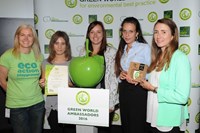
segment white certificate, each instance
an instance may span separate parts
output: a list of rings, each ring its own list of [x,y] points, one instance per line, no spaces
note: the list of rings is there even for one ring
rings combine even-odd
[[[45,87],[45,95],[57,95],[58,91],[58,88],[68,88],[68,68],[67,66],[53,65],[46,65],[45,74],[45,78],[46,82]]]

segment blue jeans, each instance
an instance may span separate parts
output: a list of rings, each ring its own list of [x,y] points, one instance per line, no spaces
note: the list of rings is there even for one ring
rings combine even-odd
[[[44,114],[45,110],[44,105],[44,101],[43,101],[39,103],[31,106],[30,107],[18,108],[11,108],[10,111],[10,121],[13,128],[14,133],[42,133],[44,120]]]

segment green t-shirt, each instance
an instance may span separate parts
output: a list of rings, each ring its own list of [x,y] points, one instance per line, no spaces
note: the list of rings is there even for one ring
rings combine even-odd
[[[0,60],[0,64],[8,69],[8,79],[7,83],[6,100],[6,107],[10,108],[14,108],[25,107],[31,106],[40,102],[43,101],[43,97],[40,86],[39,85],[39,78],[41,74],[41,64],[43,59],[39,60],[41,61],[36,61],[34,55],[33,51],[32,51],[28,54],[23,54],[21,53],[19,58],[14,57],[12,53],[12,49],[9,50],[8,50],[1,56]]]

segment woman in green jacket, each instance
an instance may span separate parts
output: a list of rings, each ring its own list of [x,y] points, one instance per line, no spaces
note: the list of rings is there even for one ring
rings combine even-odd
[[[149,81],[142,80],[139,85],[148,90],[147,113],[148,132],[149,133],[158,133],[163,132],[174,133],[178,133],[186,130],[186,121],[189,117],[188,112],[187,102],[189,97],[190,92],[191,78],[191,70],[190,63],[188,58],[185,54],[178,50],[178,30],[176,25],[173,21],[169,19],[164,18],[157,21],[154,26],[154,31],[152,43],[151,54],[151,64],[148,69],[150,73]]]

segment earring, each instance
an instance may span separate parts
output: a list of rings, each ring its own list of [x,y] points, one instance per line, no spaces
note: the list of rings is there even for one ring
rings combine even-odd
[[[136,42],[138,40],[138,36],[136,36]]]

